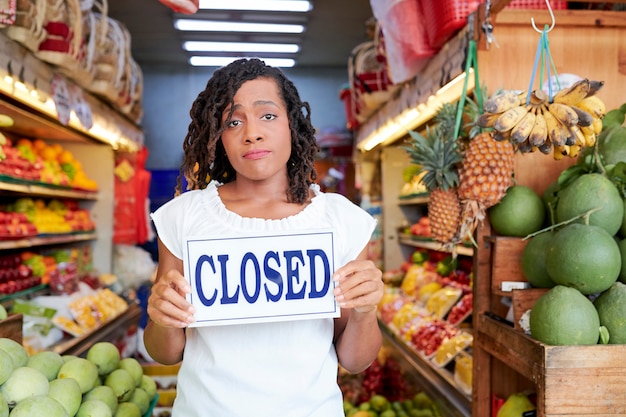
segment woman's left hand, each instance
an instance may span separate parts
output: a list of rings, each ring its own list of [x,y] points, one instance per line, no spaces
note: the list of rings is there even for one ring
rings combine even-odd
[[[384,289],[382,278],[382,273],[371,260],[354,260],[339,268],[333,275],[333,279],[337,284],[334,290],[335,297],[341,308],[351,308],[358,312],[363,313],[369,312],[375,310],[383,295]]]

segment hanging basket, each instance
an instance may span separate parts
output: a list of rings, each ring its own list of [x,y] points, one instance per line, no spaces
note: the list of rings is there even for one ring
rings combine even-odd
[[[46,12],[45,16],[44,26],[46,33],[46,37],[39,45],[36,55],[41,60],[59,67],[63,68],[66,73],[73,73],[79,65],[82,39],[82,15],[79,0],[47,0]]]
[[[122,88],[122,79],[125,68],[126,52],[126,44],[128,41],[118,21],[98,13],[94,13],[94,16],[99,25],[107,24],[106,36],[102,38],[97,38],[96,45],[96,50],[93,63],[94,79],[88,88],[88,90],[104,99],[110,103],[116,103],[118,98],[118,93]]]
[[[72,73],[66,74],[74,79],[80,86],[86,89],[93,82],[94,76],[94,61],[96,54],[97,44],[98,40],[106,36],[107,28],[107,21],[102,19],[96,19],[95,13],[106,16],[108,12],[108,5],[107,0],[96,1],[92,0],[80,0],[80,7],[82,18],[82,32],[83,36],[78,57],[78,64]]]
[[[6,27],[5,32],[9,38],[19,43],[28,49],[33,52],[37,51],[40,43],[46,38],[46,32],[44,28],[45,13],[47,4],[46,0],[16,0],[15,19],[14,23]]]

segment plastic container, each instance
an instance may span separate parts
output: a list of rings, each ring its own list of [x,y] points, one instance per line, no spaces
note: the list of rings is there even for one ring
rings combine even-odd
[[[482,1],[470,0],[442,0],[438,1],[420,0],[419,5],[424,19],[424,23],[429,44],[431,48],[438,49],[466,24],[468,16],[478,8]]]

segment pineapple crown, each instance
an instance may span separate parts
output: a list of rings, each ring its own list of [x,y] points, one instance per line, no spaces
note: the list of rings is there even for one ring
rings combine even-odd
[[[410,138],[409,145],[404,148],[408,153],[413,163],[421,166],[420,172],[425,172],[421,181],[430,192],[436,189],[446,190],[456,187],[459,183],[459,177],[457,165],[462,160],[462,156],[457,147],[456,138],[453,137],[454,125],[450,130],[446,124],[439,123],[432,128],[426,126],[425,135],[415,131],[409,131]]]
[[[465,106],[464,112],[469,122],[465,124],[464,128],[469,129],[469,137],[470,139],[476,136],[482,132],[482,128],[478,126],[477,121],[479,117],[482,113],[482,110],[478,104],[476,97],[476,93],[470,97],[468,95]],[[483,85],[481,89],[481,93],[483,98],[489,97],[488,96],[487,86]]]

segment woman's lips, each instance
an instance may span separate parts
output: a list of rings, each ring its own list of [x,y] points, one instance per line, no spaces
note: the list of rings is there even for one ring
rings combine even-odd
[[[243,156],[246,159],[260,159],[268,155],[271,152],[268,150],[253,150],[245,153]]]

